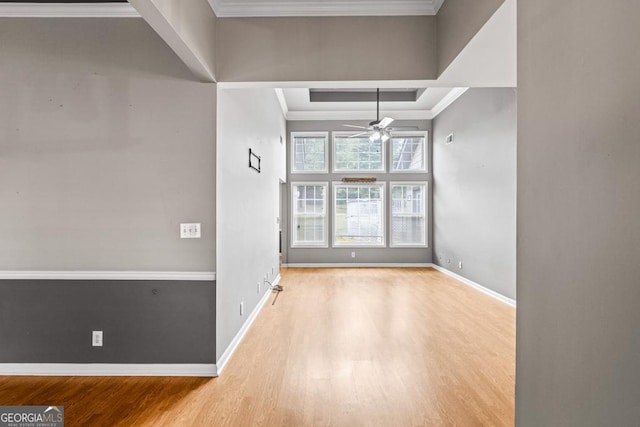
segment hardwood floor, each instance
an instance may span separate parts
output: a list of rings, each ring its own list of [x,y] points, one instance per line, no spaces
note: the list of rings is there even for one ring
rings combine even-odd
[[[108,378],[0,377],[0,405],[60,404],[65,406],[66,426],[314,426],[318,425],[355,426],[367,425],[384,426],[512,426],[514,421],[515,333],[515,310],[430,268],[284,269],[282,283],[284,288],[275,305],[266,305],[220,377],[213,379],[189,378]]]

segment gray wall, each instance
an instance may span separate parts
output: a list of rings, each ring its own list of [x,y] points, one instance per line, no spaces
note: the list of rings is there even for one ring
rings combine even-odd
[[[191,72],[141,19],[0,19],[0,241],[0,270],[214,271],[215,265],[214,195],[215,191],[215,85],[194,82]],[[0,362],[214,363],[215,339],[215,282],[46,281],[0,281]],[[203,239],[179,240],[179,222],[202,222]],[[91,347],[91,330],[103,330],[105,346],[99,349]]]
[[[504,2],[504,0],[445,0],[436,17],[437,23],[437,72],[439,77],[457,56]]]
[[[516,287],[516,135],[517,131],[516,90],[508,88],[492,89],[469,89],[433,121],[434,217],[434,262],[458,274],[510,298],[515,299]],[[454,142],[446,146],[445,139],[450,133],[454,133]]]
[[[175,55],[143,21],[138,19],[1,19],[0,24],[0,56],[3,62],[0,83],[0,270],[100,270],[213,271],[215,267],[214,244],[215,240],[214,209],[215,85],[198,83]],[[179,222],[202,222],[203,236],[200,240],[179,238]]]
[[[640,334],[637,329],[640,322],[640,166],[640,84],[640,57],[638,53],[640,1],[601,2],[594,0],[562,2],[551,0],[519,1],[518,10],[518,276],[516,418],[518,426],[636,426],[640,417]]]
[[[260,18],[226,18],[217,20],[217,76],[220,81],[310,81],[355,80],[407,80],[436,78],[436,17],[357,17],[312,17]],[[382,55],[384,60],[372,60],[372,55]]]
[[[267,290],[263,281],[266,275],[272,283],[279,273],[278,223],[280,182],[286,179],[284,141],[286,127],[285,120],[273,89],[220,89],[218,93],[218,113],[217,224],[218,231],[217,252],[217,361],[221,357]],[[248,167],[248,154],[251,147],[261,158],[262,173],[258,173]],[[240,302],[244,302],[244,315],[240,314]],[[258,282],[262,285],[258,292]]]
[[[391,181],[403,181],[412,180],[429,182],[427,202],[428,216],[428,248],[295,248],[291,248],[290,233],[291,226],[290,222],[291,202],[289,194],[291,190],[290,185],[287,186],[287,205],[283,227],[283,246],[285,246],[285,262],[289,264],[342,263],[430,263],[432,259],[432,237],[431,166],[431,121],[423,120],[421,121],[395,121],[393,125],[399,127],[415,127],[421,130],[429,132],[428,155],[428,172],[411,174],[405,173],[396,173],[392,174],[388,172],[389,155],[389,143],[386,148],[387,173],[367,173],[366,176],[374,176],[380,181],[387,182],[387,192]],[[347,176],[354,176],[354,173],[335,173],[331,172],[323,174],[291,174],[290,169],[291,157],[291,132],[312,131],[329,131],[329,165],[332,164],[333,153],[331,131],[345,131],[344,123],[359,126],[367,125],[368,121],[287,121],[287,172],[288,182],[317,180],[329,183],[329,194],[331,194],[331,182],[338,181]],[[387,205],[386,209],[387,247],[390,242],[389,236],[390,218],[389,210]],[[332,236],[332,221],[330,216],[329,223],[329,241],[331,246]],[[333,206],[329,196],[327,208],[328,212],[332,212]],[[355,250],[356,258],[350,256]],[[384,201],[388,204],[388,196]]]
[[[0,363],[214,363],[215,327],[215,282],[181,281],[112,281],[6,280],[0,282]],[[104,332],[104,347],[91,347],[93,329]]]

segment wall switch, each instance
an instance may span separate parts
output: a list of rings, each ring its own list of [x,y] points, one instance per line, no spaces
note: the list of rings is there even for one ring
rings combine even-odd
[[[459,269],[462,269],[463,267],[462,261],[459,261]]]
[[[92,346],[97,347],[102,347],[103,345],[103,331],[92,331]]]
[[[180,223],[180,238],[201,238],[201,223]]]
[[[354,251],[352,252],[351,253],[351,257],[354,258],[356,257],[356,252]]]
[[[452,133],[448,135],[447,135],[445,140],[445,144],[448,145],[452,143],[453,143],[454,139],[454,134]]]
[[[241,302],[240,305],[240,315],[242,316],[244,313],[244,302]]]

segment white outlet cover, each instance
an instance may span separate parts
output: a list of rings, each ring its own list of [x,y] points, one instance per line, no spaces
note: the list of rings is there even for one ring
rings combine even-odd
[[[92,331],[92,346],[97,347],[102,347],[103,345],[103,331]]]
[[[201,238],[201,223],[180,223],[180,238]]]

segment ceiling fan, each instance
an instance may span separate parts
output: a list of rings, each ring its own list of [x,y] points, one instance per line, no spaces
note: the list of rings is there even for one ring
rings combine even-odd
[[[382,142],[386,142],[390,137],[390,132],[393,128],[388,127],[395,120],[392,118],[386,117],[380,120],[380,89],[377,87],[376,98],[376,120],[370,122],[368,127],[349,125],[343,125],[347,127],[359,129],[364,129],[365,131],[349,136],[349,138],[354,138],[369,134],[369,138],[372,142],[378,140],[382,140]]]

